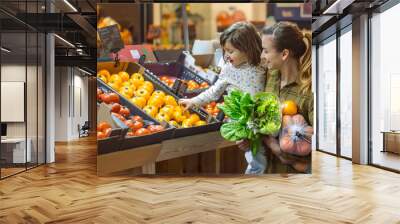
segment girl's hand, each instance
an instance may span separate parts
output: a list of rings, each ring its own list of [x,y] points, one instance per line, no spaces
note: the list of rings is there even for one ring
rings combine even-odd
[[[181,99],[177,102],[181,105],[182,105],[186,106],[184,108],[184,110],[187,110],[194,105],[191,99]]]
[[[243,151],[248,151],[250,147],[250,145],[248,140],[242,140],[240,141],[236,141],[236,143],[239,149]]]

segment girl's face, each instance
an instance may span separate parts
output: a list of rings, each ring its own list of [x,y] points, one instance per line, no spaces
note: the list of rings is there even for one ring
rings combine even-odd
[[[273,36],[271,35],[263,35],[262,38],[262,46],[263,50],[261,56],[261,60],[262,66],[271,70],[277,69],[281,69],[281,68],[286,57],[283,52],[278,52],[275,48],[273,42]]]
[[[248,61],[247,55],[244,53],[235,48],[228,40],[223,47],[225,52],[224,58],[225,56],[226,61],[228,61],[235,67],[237,67],[242,64]]]

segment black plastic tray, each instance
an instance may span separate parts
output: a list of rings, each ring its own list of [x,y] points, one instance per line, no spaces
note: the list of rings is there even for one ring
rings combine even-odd
[[[157,60],[157,61],[162,62],[172,62],[178,60],[183,51],[183,49],[173,49],[169,50],[153,50],[153,52]]]
[[[127,131],[121,132],[122,140],[118,149],[114,147],[114,150],[101,150],[104,151],[111,152],[116,151],[138,147],[151,144],[159,143],[165,140],[172,138],[174,134],[175,127],[168,125],[164,131],[153,133],[149,135],[141,136],[126,136]],[[133,104],[127,99],[120,94],[101,80],[97,78],[98,84],[98,88],[102,89],[104,93],[105,92],[113,92],[119,95],[120,99],[120,104],[126,107],[131,111],[131,115],[140,115],[143,119],[145,124],[149,125],[150,124],[160,125],[160,123],[156,120],[140,109]],[[148,140],[151,139],[151,141]]]
[[[209,124],[201,126],[188,128],[178,128],[174,129],[174,138],[188,136],[203,133],[219,130],[219,127],[223,124],[214,118],[209,116],[207,112],[201,108],[192,108],[188,110],[192,113],[195,113],[199,115],[199,117],[203,120],[209,121]],[[154,85],[155,89],[164,91],[167,94],[173,96],[177,100],[180,98],[175,94],[164,84],[157,78],[147,73],[149,72],[140,65],[136,63],[130,63],[127,67],[126,71],[130,74],[137,72],[143,69],[144,73],[143,76],[146,81],[151,81]]]
[[[196,81],[199,85],[204,82],[208,83],[208,85],[212,85],[210,81],[203,78],[198,75],[193,71],[183,65],[184,55],[182,54],[177,61],[164,63],[156,62],[158,63],[150,63],[150,62],[141,64],[145,67],[145,69],[149,71],[148,74],[153,76],[158,77],[165,75],[172,76],[182,80],[192,80]],[[193,97],[206,90],[208,88],[201,88],[203,89],[191,90],[186,90],[184,95],[174,92],[181,97],[185,96],[189,97]],[[172,90],[171,88],[164,84],[168,88]]]

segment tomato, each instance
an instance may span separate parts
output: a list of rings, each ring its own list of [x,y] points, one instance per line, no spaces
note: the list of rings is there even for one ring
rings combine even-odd
[[[190,90],[199,89],[200,85],[196,82],[193,80],[189,80],[188,83],[188,89]]]
[[[109,94],[107,93],[105,93],[101,95],[101,101],[107,104],[110,104],[111,103],[111,99]]]
[[[97,88],[97,99],[100,100],[101,98],[101,96],[103,93],[101,89]]]
[[[116,103],[120,103],[120,100],[118,94],[114,93],[109,93],[110,101],[111,102]]]
[[[131,131],[129,131],[129,133],[128,131],[126,135],[129,136],[135,136],[135,133]]]
[[[208,88],[209,86],[210,85],[206,82],[203,82],[200,84],[200,88]]]
[[[97,139],[102,139],[106,138],[106,136],[104,132],[97,132]]]
[[[133,125],[134,122],[131,120],[128,120],[124,121],[124,124],[131,129],[134,130]]]
[[[117,103],[113,103],[111,108],[111,112],[119,113],[121,108],[121,105]]]
[[[213,114],[214,113],[218,114],[220,111],[221,110],[217,107],[216,106],[213,110]]]
[[[141,117],[137,115],[133,116],[131,116],[131,120],[134,121],[138,121],[143,122],[143,121],[142,117]]]
[[[119,112],[119,114],[121,114],[123,116],[128,117],[130,114],[130,110],[128,108],[124,107],[122,107]]]
[[[158,108],[162,107],[164,104],[164,98],[160,95],[154,95],[152,96],[151,96],[147,103],[147,105],[149,105],[154,106]]]
[[[164,130],[164,127],[160,125],[149,125],[147,129],[151,132],[153,133],[155,132],[159,132]]]
[[[211,107],[216,107],[216,102],[214,101],[209,104]]]
[[[106,122],[100,122],[97,126],[97,131],[103,131],[108,128],[111,128],[111,125]]]
[[[120,120],[124,122],[126,119],[120,114],[112,112],[112,116],[113,115],[116,117]]]
[[[135,135],[140,136],[150,134],[150,131],[148,129],[144,128],[141,128],[135,131]]]
[[[111,128],[107,128],[103,131],[106,137],[109,137],[111,134],[112,129]]]
[[[143,126],[143,122],[138,121],[134,121],[132,125],[133,130],[137,130],[143,128],[144,124]]]

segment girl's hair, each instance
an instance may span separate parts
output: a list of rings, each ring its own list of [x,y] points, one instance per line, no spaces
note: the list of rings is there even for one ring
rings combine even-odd
[[[299,62],[300,76],[301,86],[300,84],[300,89],[302,93],[311,92],[312,73],[311,72],[311,58],[312,38],[311,33],[307,32],[303,32],[299,29],[297,25],[292,23],[286,22],[280,22],[268,27],[264,28],[262,32],[263,35],[273,35],[274,45],[277,51],[281,52],[285,49],[289,49],[289,55],[295,58]]]
[[[224,31],[220,37],[220,43],[223,48],[227,42],[231,43],[233,47],[246,54],[249,64],[256,66],[260,65],[261,58],[262,46],[261,39],[258,33],[253,25],[249,23],[245,22],[237,22]],[[225,52],[223,49],[223,53],[225,56]]]

